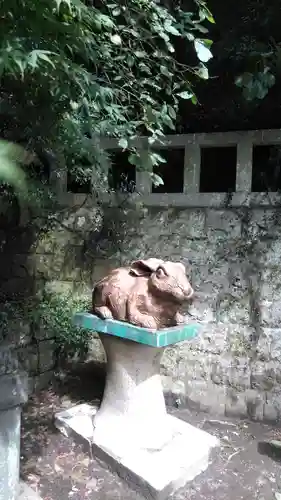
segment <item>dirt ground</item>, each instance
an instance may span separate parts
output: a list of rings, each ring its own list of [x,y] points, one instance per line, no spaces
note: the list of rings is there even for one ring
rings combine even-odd
[[[96,383],[94,394],[92,380],[88,375],[84,378],[76,374],[46,390],[42,391],[32,398],[24,409],[22,423],[21,475],[24,480],[46,500],[141,500],[143,497],[131,490],[117,477],[95,460],[91,460],[88,454],[78,445],[58,432],[53,423],[54,412],[80,402],[90,402],[100,398],[102,384]],[[281,439],[281,430],[262,424],[226,419],[219,419],[208,414],[201,414],[185,409],[170,408],[171,413],[221,438],[221,448],[213,452],[209,469],[170,498],[174,500],[264,500],[281,500],[281,474],[281,451],[266,444],[269,439]]]

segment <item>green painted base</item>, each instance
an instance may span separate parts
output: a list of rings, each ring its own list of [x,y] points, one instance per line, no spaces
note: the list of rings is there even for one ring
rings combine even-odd
[[[76,313],[73,319],[74,325],[80,327],[98,332],[115,336],[137,342],[143,344],[155,347],[163,347],[177,343],[186,340],[191,340],[199,334],[200,324],[186,324],[175,327],[154,331],[144,328],[135,326],[131,324],[114,320],[103,320],[92,314],[88,313]]]

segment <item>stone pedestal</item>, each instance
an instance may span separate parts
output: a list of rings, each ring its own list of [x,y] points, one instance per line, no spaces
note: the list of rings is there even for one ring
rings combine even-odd
[[[9,346],[1,346],[0,349],[0,500],[17,500],[19,493],[19,476],[20,454],[20,434],[21,412],[21,405],[27,401],[28,387],[27,375],[19,370],[17,360]]]
[[[101,339],[107,358],[107,374],[105,388],[101,405],[94,420],[94,441],[108,447],[113,445],[124,451],[125,445],[128,450],[137,448],[149,450],[161,449],[171,437],[171,431],[167,424],[167,415],[160,374],[160,361],[164,348],[156,348],[127,340],[107,335],[101,335]]]
[[[107,357],[107,374],[105,390],[100,408],[94,408],[87,405],[80,405],[56,415],[56,425],[66,435],[73,434],[88,443],[95,455],[100,458],[128,482],[150,498],[165,498],[207,468],[211,448],[218,445],[218,440],[205,432],[167,414],[160,376],[160,359],[166,345],[193,337],[197,332],[196,325],[188,325],[155,332],[114,321],[102,321],[92,315],[84,315],[83,325],[99,332]]]

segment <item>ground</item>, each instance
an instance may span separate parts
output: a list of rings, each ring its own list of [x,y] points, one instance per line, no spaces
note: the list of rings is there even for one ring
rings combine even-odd
[[[88,375],[84,381],[80,375],[74,375],[33,397],[23,410],[22,430],[21,473],[23,479],[46,500],[139,500],[143,498],[131,490],[117,477],[83,451],[81,447],[59,433],[53,425],[54,412],[78,402],[92,402],[93,380]],[[278,449],[270,447],[266,442],[271,439],[281,439],[281,429],[263,424],[238,420],[220,419],[204,413],[198,413],[185,409],[170,408],[171,413],[221,438],[221,448],[213,452],[209,468],[183,489],[178,491],[171,499],[176,500],[272,500],[281,500],[277,493],[281,491],[281,477],[280,473],[281,455]],[[100,398],[100,389],[93,395]]]

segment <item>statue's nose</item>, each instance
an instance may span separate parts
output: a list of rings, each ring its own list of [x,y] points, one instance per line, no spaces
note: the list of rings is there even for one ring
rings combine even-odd
[[[187,299],[189,299],[193,296],[194,292],[193,287],[192,289],[191,285],[189,285],[185,288],[184,292]]]

